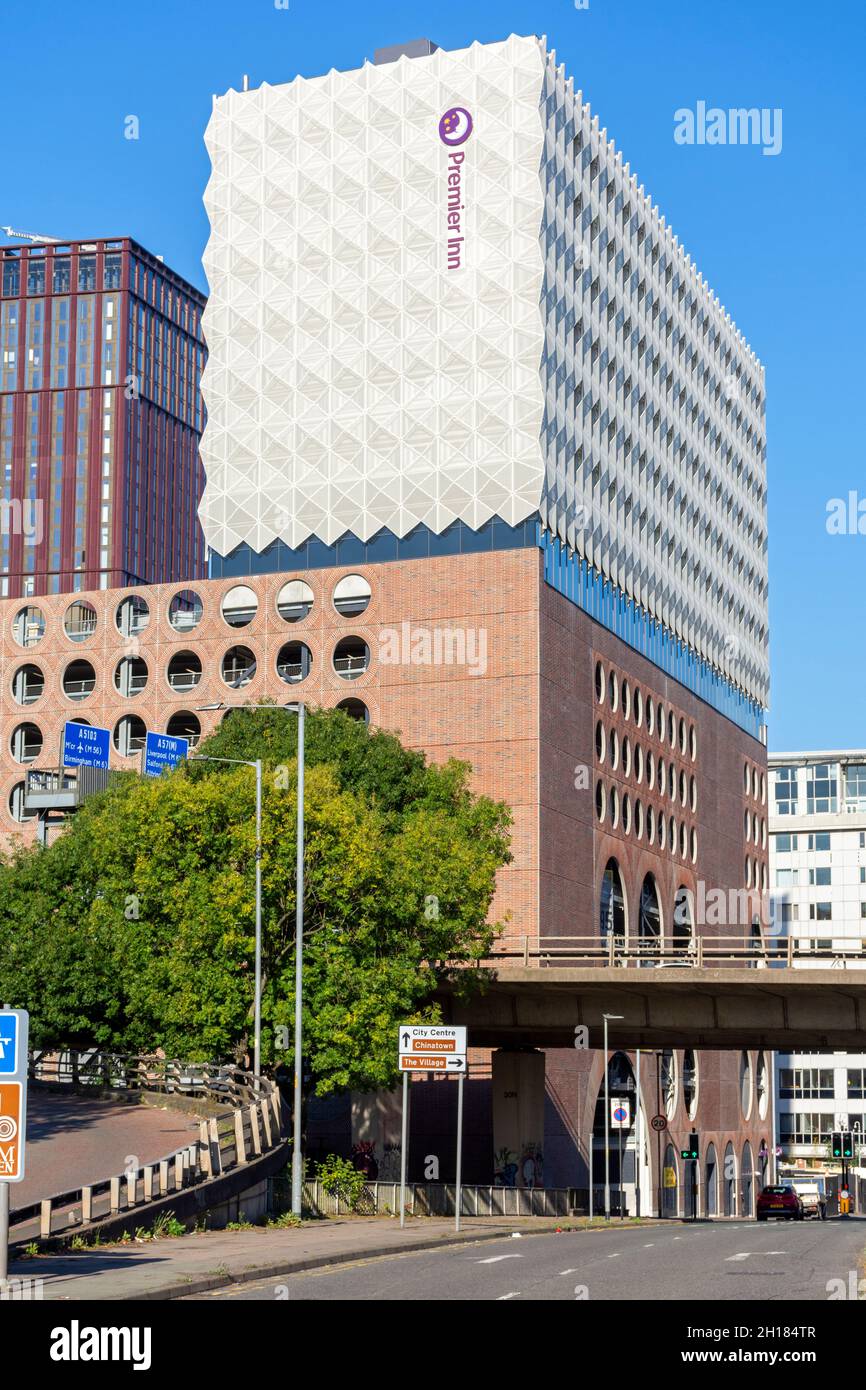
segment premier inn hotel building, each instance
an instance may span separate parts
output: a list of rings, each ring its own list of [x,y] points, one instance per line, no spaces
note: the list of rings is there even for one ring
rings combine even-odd
[[[535,960],[539,945],[564,937],[678,952],[687,968],[703,932],[760,933],[757,896],[767,885],[765,710],[768,700],[765,390],[760,363],[543,39],[516,37],[448,53],[425,41],[378,53],[374,64],[216,97],[206,137],[213,170],[204,196],[208,213],[204,463],[207,480],[199,514],[211,555],[207,581],[78,594],[2,604],[4,830],[33,835],[23,764],[49,766],[64,718],[81,717],[112,730],[114,766],[135,768],[145,729],[205,735],[231,704],[269,700],[345,708],[431,756],[469,761],[477,790],[508,802],[514,814],[513,861],[500,873],[493,914],[507,920],[505,940]],[[645,1141],[642,1209],[686,1210],[684,1136],[699,1130],[698,1213],[751,1213],[772,1137],[770,1059],[760,1052],[704,1053],[695,1046],[643,1057],[642,1114],[666,1114],[664,1141]],[[541,1050],[472,1051],[464,1179],[583,1189],[603,1180],[602,1052]],[[400,1142],[389,1097],[342,1100],[310,1114],[309,1151],[352,1150],[371,1174],[392,1177]],[[456,1087],[448,1080],[415,1081],[410,1176],[419,1179],[428,1153],[451,1175]],[[610,1096],[630,1100],[620,1186],[635,1211],[635,1056],[611,1055]],[[739,927],[704,926],[694,907],[716,888],[748,896],[750,921]],[[616,1142],[611,1182],[620,1187]]]

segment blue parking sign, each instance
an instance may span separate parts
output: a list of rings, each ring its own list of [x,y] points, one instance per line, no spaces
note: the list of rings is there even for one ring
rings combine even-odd
[[[147,732],[146,737],[143,762],[143,773],[147,776],[158,776],[188,757],[189,739],[151,732]]]
[[[62,763],[64,767],[85,766],[108,769],[109,761],[110,731],[71,721],[67,721],[64,726]]]
[[[5,1011],[0,1011],[0,1076],[14,1076],[18,1070],[18,1059],[19,1023],[17,1012]]]

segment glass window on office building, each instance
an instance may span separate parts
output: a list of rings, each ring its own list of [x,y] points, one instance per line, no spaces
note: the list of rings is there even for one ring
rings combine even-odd
[[[831,850],[831,838],[829,833],[825,832],[824,833],[810,834],[808,837],[807,847],[809,851],[822,852]]]
[[[834,1126],[834,1117],[832,1113],[805,1112],[801,1113],[782,1113],[778,1115],[780,1140],[784,1144],[796,1144],[817,1145],[829,1143]]]
[[[789,853],[798,849],[798,835],[785,833],[784,834],[777,834],[774,838],[774,847],[776,854],[780,854]]]
[[[103,286],[104,290],[115,290],[121,288],[121,258],[120,254],[105,255],[104,263]]]
[[[780,1068],[779,1077],[779,1099],[834,1099],[834,1077],[832,1069],[817,1069],[813,1068],[797,1069]]]
[[[53,271],[52,286],[54,294],[68,294],[71,286],[71,265],[69,257],[55,257],[53,264]]]
[[[2,277],[2,293],[4,297],[17,297],[20,291],[20,263],[17,257],[17,252],[8,252],[4,253]]]
[[[845,774],[845,810],[851,812],[866,811],[866,764],[848,765]]]
[[[78,261],[78,290],[88,292],[96,290],[96,255],[86,256],[81,255]]]
[[[780,816],[797,814],[797,767],[786,766],[775,769],[775,783],[774,787],[776,806],[776,814]]]
[[[45,291],[45,262],[43,258],[31,254],[28,260],[27,279],[27,295],[43,295]]]
[[[822,814],[838,812],[838,784],[836,765],[820,764],[808,767],[806,792],[807,800],[807,814]]]

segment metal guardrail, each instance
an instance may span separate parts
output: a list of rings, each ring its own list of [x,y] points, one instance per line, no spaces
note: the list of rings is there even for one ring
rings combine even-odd
[[[587,1190],[571,1188],[515,1188],[490,1185],[462,1185],[460,1214],[468,1216],[512,1217],[523,1216],[565,1216],[577,1214],[588,1209]],[[303,1186],[303,1207],[320,1216],[359,1215],[384,1215],[398,1213],[400,1206],[400,1183],[379,1181],[366,1184],[354,1206],[336,1192],[327,1192],[319,1181],[307,1182]],[[454,1184],[442,1183],[406,1184],[406,1211],[413,1216],[451,1216],[455,1214],[456,1189]]]
[[[285,1132],[279,1088],[267,1077],[258,1078],[235,1066],[185,1062],[153,1056],[54,1048],[32,1051],[29,1066],[31,1080],[79,1088],[92,1087],[160,1092],[193,1097],[198,1096],[226,1105],[221,1115],[200,1121],[197,1139],[153,1162],[126,1168],[122,1174],[55,1194],[11,1213],[12,1235],[24,1239],[20,1228],[39,1219],[39,1238],[77,1233],[83,1225],[139,1208],[144,1218],[148,1203],[216,1177],[264,1155],[282,1142]]]
[[[813,946],[809,940],[788,936],[762,940],[741,934],[713,937],[696,936],[686,939],[643,939],[618,935],[532,936],[515,937],[497,941],[482,965],[510,959],[521,963],[562,964],[591,963],[610,966],[685,968],[734,965],[756,968],[792,967],[797,961],[842,968],[848,961],[866,966],[866,952],[859,941],[841,949]]]

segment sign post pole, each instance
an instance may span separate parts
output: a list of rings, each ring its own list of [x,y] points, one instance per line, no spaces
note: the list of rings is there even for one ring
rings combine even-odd
[[[10,1210],[9,1183],[5,1181],[0,1181],[0,1293],[7,1279],[8,1269],[9,1212]]]
[[[457,1125],[456,1176],[455,1209],[455,1231],[460,1232],[460,1221],[462,1198],[462,1142],[463,1120],[464,1082],[464,1073],[460,1072],[458,1080]]]
[[[401,1167],[400,1190],[400,1224],[401,1230],[405,1225],[405,1197],[408,1142],[408,1086],[409,1076],[408,1071],[404,1071],[403,1076],[402,1116],[401,1129]]]
[[[7,1278],[10,1205],[10,1183],[23,1180],[25,1173],[26,1106],[27,1097],[29,1016],[26,1011],[4,1008],[0,1009],[0,1293],[4,1292]]]

